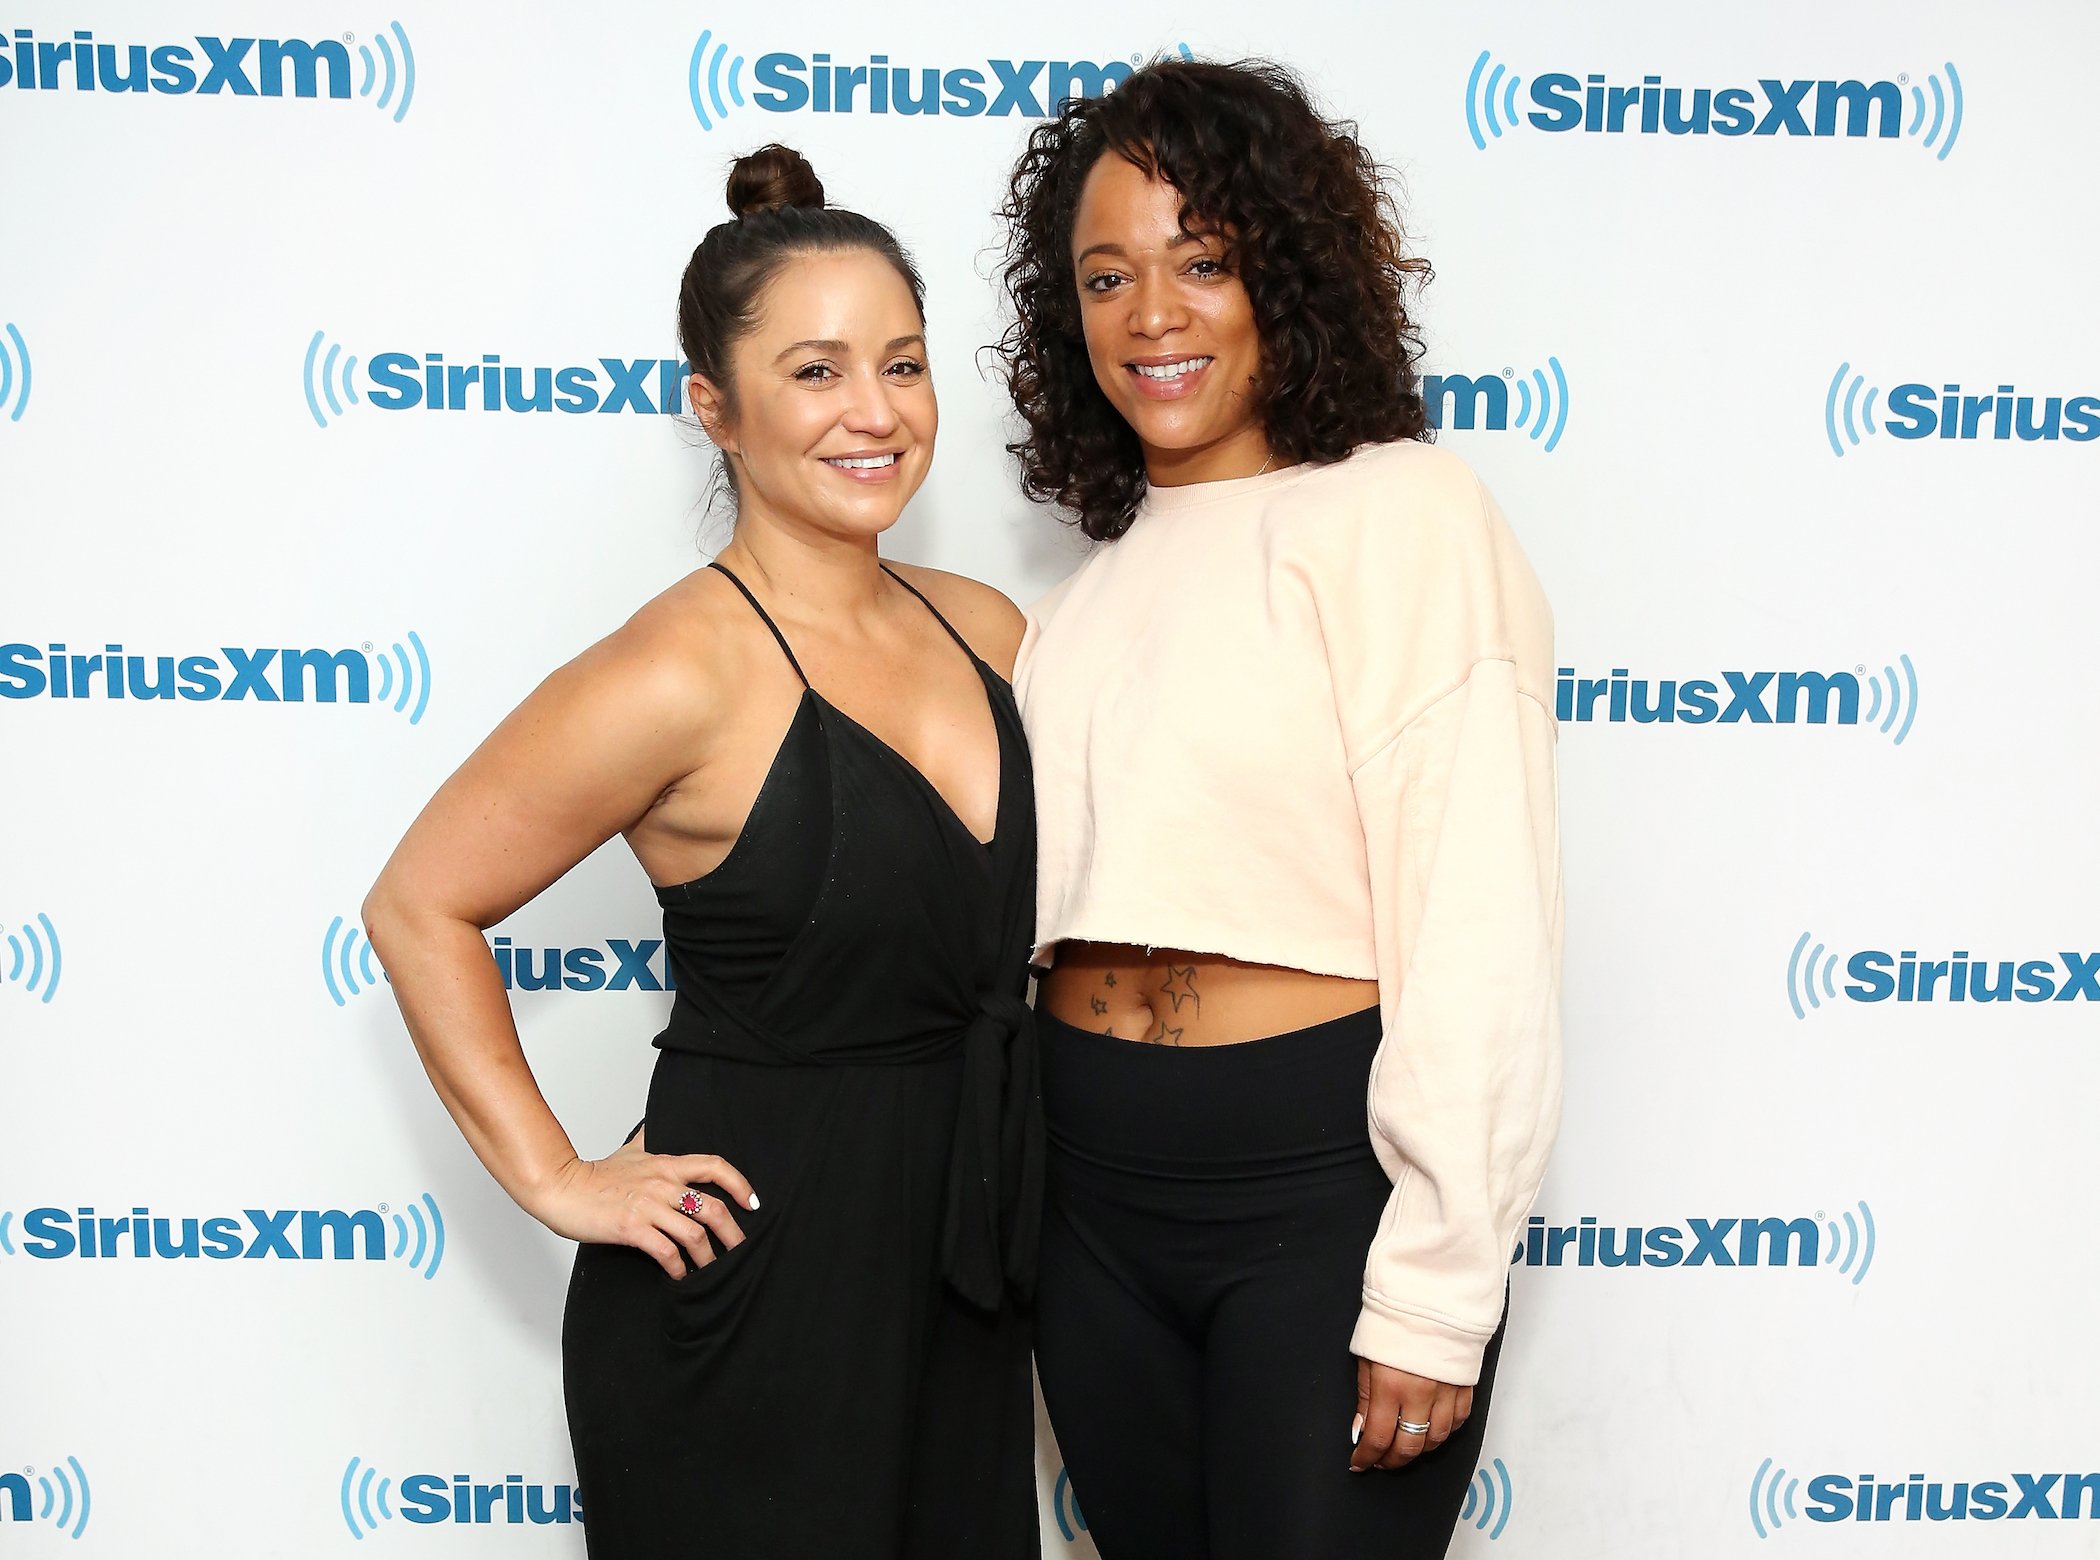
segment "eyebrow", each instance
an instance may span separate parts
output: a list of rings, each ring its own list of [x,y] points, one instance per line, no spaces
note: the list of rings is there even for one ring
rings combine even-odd
[[[813,349],[830,354],[843,355],[850,349],[845,341],[833,339],[805,339],[791,344],[780,352],[773,361],[776,363],[804,349]],[[912,344],[924,345],[924,336],[920,332],[894,338],[886,343],[883,349],[885,353],[893,352]]]
[[[1088,247],[1075,257],[1075,266],[1098,254],[1119,258],[1128,258],[1128,252],[1123,246],[1113,243],[1100,243]],[[1204,236],[1182,229],[1177,231],[1175,237],[1169,245],[1169,249],[1184,247],[1189,244],[1205,242]]]

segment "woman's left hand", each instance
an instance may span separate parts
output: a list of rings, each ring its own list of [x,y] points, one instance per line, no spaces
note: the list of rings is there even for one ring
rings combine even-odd
[[[1400,1468],[1425,1452],[1437,1449],[1468,1420],[1472,1409],[1473,1387],[1451,1385],[1359,1358],[1356,1416],[1351,1430],[1355,1445],[1350,1462],[1351,1472]],[[1403,1429],[1402,1422],[1415,1426],[1427,1426],[1426,1430]]]

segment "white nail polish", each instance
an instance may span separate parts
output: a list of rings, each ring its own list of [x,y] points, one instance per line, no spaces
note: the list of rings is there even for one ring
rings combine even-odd
[[[1363,1415],[1359,1413],[1355,1416],[1352,1427],[1351,1440],[1353,1446],[1359,1443],[1364,1421]]]
[[[755,1192],[750,1196],[748,1205],[751,1210],[756,1211],[760,1208],[760,1199]]]

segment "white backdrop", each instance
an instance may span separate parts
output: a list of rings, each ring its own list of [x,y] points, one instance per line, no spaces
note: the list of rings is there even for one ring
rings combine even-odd
[[[2096,232],[2085,94],[2100,59],[2100,14],[2075,3],[1427,8],[1134,4],[1052,17],[981,7],[414,6],[399,12],[224,0],[186,8],[31,1],[0,42],[0,1552],[29,1555],[582,1554],[558,1390],[557,1329],[568,1255],[482,1174],[431,1094],[353,922],[361,893],[421,800],[533,682],[704,557],[703,447],[685,420],[643,411],[482,411],[479,382],[399,408],[425,362],[545,370],[572,403],[656,399],[678,278],[736,152],[778,137],[807,152],[837,199],[891,222],[925,267],[944,427],[935,473],[889,549],[1035,597],[1079,556],[1067,533],[1014,495],[1000,393],[975,356],[997,330],[991,208],[1029,123],[1026,91],[999,113],[816,112],[823,66],[938,68],[952,109],[1005,70],[1041,101],[1056,62],[1267,53],[1295,65],[1404,177],[1411,226],[1440,274],[1424,300],[1434,368],[1505,411],[1444,435],[1496,489],[1556,602],[1562,662],[1569,1087],[1563,1143],[1515,1274],[1515,1322],[1459,1554],[1527,1556],[2100,1554],[2086,1190],[2097,1165],[2093,617],[2100,330],[2088,304]],[[616,843],[496,932],[585,988],[514,994],[531,1063],[581,1148],[605,1152],[636,1117],[666,999],[647,884]],[[1092,1554],[1045,1440],[1046,1553]],[[1963,992],[1907,968],[1979,962]],[[1943,387],[1996,401],[1938,423]],[[140,659],[111,696],[107,646]]]

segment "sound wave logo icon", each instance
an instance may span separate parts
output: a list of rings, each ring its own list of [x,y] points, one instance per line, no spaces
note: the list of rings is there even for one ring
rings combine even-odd
[[[1512,425],[1523,431],[1529,423],[1529,436],[1535,443],[1543,439],[1545,452],[1550,453],[1557,447],[1566,426],[1569,402],[1567,381],[1559,359],[1549,355],[1547,366],[1553,376],[1550,387],[1544,370],[1534,369],[1529,378],[1515,380],[1520,402]],[[1532,395],[1536,386],[1536,402]]]
[[[1496,1457],[1486,1466],[1477,1469],[1461,1510],[1460,1520],[1470,1522],[1492,1541],[1500,1538],[1509,1520],[1513,1504],[1513,1488],[1508,1469],[1502,1459]]]
[[[1483,50],[1474,63],[1466,85],[1466,121],[1475,149],[1485,150],[1489,137],[1500,139],[1506,128],[1513,129],[1519,124],[1515,96],[1522,78],[1499,63],[1492,63],[1490,51]],[[1482,132],[1483,122],[1487,128],[1487,137]]]
[[[5,935],[5,962],[0,964],[0,986],[16,985],[42,1003],[48,1004],[53,1000],[62,976],[63,956],[59,938],[48,915],[40,913]]]
[[[321,963],[326,987],[331,998],[339,1008],[347,1005],[348,1000],[386,979],[383,969],[379,968],[370,941],[363,936],[362,927],[338,915],[332,919],[324,935]]]
[[[426,1193],[407,1206],[407,1216],[383,1203],[377,1209],[390,1217],[396,1236],[391,1256],[397,1260],[405,1257],[410,1269],[421,1273],[426,1280],[434,1279],[443,1259],[446,1241],[444,1220],[432,1194]]]
[[[30,356],[24,338],[16,325],[10,322],[0,326],[0,411],[4,411],[11,422],[19,422],[26,410],[31,388],[32,372]]]
[[[1826,945],[1819,941],[1810,949],[1811,933],[1805,931],[1795,943],[1787,968],[1787,987],[1790,1006],[1797,1019],[1804,1019],[1809,1010],[1819,1010],[1826,999],[1834,1003],[1838,997],[1835,985],[1835,974],[1839,961],[1835,952],[1826,952]]]
[[[728,46],[715,38],[711,31],[704,28],[695,44],[689,65],[688,83],[691,106],[703,130],[713,130],[715,122],[726,117],[730,104],[724,102],[723,89],[726,81],[730,103],[737,107],[745,105],[739,78],[745,61],[741,54],[731,57]],[[702,83],[703,71],[706,77],[706,93],[703,97]],[[713,108],[712,118],[707,109],[711,101]]]
[[[1768,1457],[1760,1465],[1753,1477],[1750,1492],[1749,1509],[1754,1530],[1760,1539],[1766,1538],[1786,1520],[1799,1518],[1796,1500],[1800,1480],[1790,1476],[1784,1467],[1775,1467],[1774,1460]],[[1784,1502],[1784,1518],[1781,1509],[1782,1497]]]
[[[377,1469],[367,1465],[360,1470],[361,1460],[353,1455],[346,1467],[341,1484],[339,1503],[342,1515],[354,1538],[361,1540],[367,1532],[376,1531],[379,1520],[393,1520],[395,1514],[388,1503],[392,1479],[379,1477]]]
[[[1494,374],[1433,373],[1422,378],[1422,394],[1428,422],[1440,430],[1519,430],[1549,453],[1556,449],[1566,429],[1569,412],[1569,387],[1565,370],[1557,356],[1548,356],[1544,366],[1521,375],[1509,366]],[[1516,403],[1512,413],[1512,388]]]
[[[355,405],[361,400],[354,384],[354,374],[359,358],[353,354],[346,354],[340,345],[326,341],[325,332],[316,330],[305,354],[304,385],[306,403],[317,427],[328,428],[330,416],[341,417],[346,409],[344,402]],[[322,411],[322,400],[327,404],[327,416]]]
[[[1873,1262],[1876,1243],[1875,1223],[1869,1206],[1863,1199],[1856,1203],[1858,1219],[1849,1208],[1841,1214],[1843,1235],[1841,1256],[1840,1224],[1818,1210],[1816,1217],[1824,1223],[1828,1242],[1821,1259],[1825,1265],[1832,1265],[1856,1287],[1862,1282]]]
[[[1068,1469],[1061,1466],[1053,1488],[1053,1514],[1061,1536],[1068,1542],[1075,1542],[1078,1534],[1088,1531],[1087,1523],[1078,1506],[1070,1484]]]
[[[49,1521],[75,1541],[82,1537],[90,1518],[92,1503],[91,1486],[78,1459],[70,1455],[40,1474],[33,1466],[0,1475],[0,1520],[16,1522]]]
[[[374,699],[381,704],[390,702],[397,713],[406,714],[411,725],[419,724],[428,707],[432,684],[430,659],[419,634],[412,630],[406,634],[407,644],[395,641],[386,653],[365,646],[367,656],[379,672],[380,686]]]
[[[1866,387],[1863,376],[1853,373],[1849,361],[1840,364],[1827,389],[1824,417],[1827,439],[1835,455],[1842,459],[1848,446],[1855,448],[1861,443],[1863,430],[1867,436],[1878,432],[1874,419],[1875,404],[1881,393],[1879,387]],[[1860,393],[1863,388],[1866,392],[1863,400]]]
[[[415,58],[406,33],[397,20],[373,36],[371,44],[359,46],[358,51],[364,70],[357,94],[362,98],[372,98],[377,84],[376,106],[383,112],[391,108],[393,121],[399,123],[404,119],[414,96],[416,76]]]
[[[1930,89],[1930,122],[1927,126],[1927,96],[1925,88],[1898,74],[1897,83],[1909,86],[1913,112],[1904,134],[1916,138],[1923,129],[1923,146],[1935,150],[1936,160],[1945,161],[1959,136],[1963,114],[1963,92],[1960,77],[1951,61],[1943,64],[1945,82],[1938,71],[1927,75],[1926,84]]]

